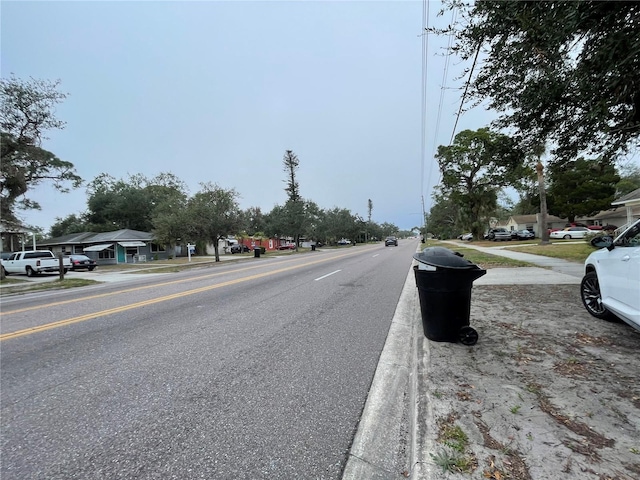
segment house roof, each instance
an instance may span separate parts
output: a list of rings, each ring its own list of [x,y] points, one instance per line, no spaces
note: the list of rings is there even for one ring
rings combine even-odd
[[[86,238],[90,237],[95,234],[89,232],[83,232],[79,233],[75,233],[66,235],[51,239],[44,240],[37,243],[44,245],[53,244],[59,245],[68,244],[74,244],[83,243]]]
[[[0,231],[4,233],[13,233],[17,234],[22,233],[26,233],[31,234],[36,233],[34,229],[23,225],[17,222],[2,221],[0,224]]]
[[[533,223],[537,223],[537,214],[530,214],[526,215],[515,215],[511,216],[511,219],[518,224]],[[567,220],[553,215],[547,215],[547,222],[564,222]]]
[[[631,204],[636,204],[640,203],[640,188],[635,190],[612,202],[612,205],[616,206],[619,205],[624,205],[628,203]]]
[[[529,214],[527,215],[515,215],[511,216],[514,222],[519,223],[517,224],[528,223],[535,223],[537,220],[537,215],[535,214]]]
[[[48,239],[38,242],[38,245],[45,246],[49,245],[90,244],[112,242],[121,242],[150,241],[154,238],[152,233],[128,229],[123,229],[115,231],[97,233],[85,232]]]
[[[118,230],[118,231],[98,233],[91,237],[91,242],[126,241],[149,241],[153,239],[153,234],[151,233],[128,229]]]
[[[612,208],[614,209],[605,210],[600,212],[594,216],[588,218],[603,220],[614,218],[625,218],[627,214],[625,208]],[[640,206],[632,207],[632,216],[640,216]]]

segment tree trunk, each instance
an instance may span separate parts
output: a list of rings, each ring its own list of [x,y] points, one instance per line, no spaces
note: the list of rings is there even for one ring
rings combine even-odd
[[[541,244],[549,244],[549,234],[547,224],[547,219],[548,213],[547,213],[546,190],[544,182],[544,176],[543,172],[544,168],[541,162],[538,161],[536,168],[538,179],[538,183],[540,198],[540,218],[541,224],[540,228],[541,240]]]

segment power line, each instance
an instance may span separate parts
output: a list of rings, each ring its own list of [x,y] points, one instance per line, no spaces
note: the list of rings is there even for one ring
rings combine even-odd
[[[481,42],[478,42],[477,49],[474,58],[472,66],[469,73],[469,77],[466,82],[465,89],[463,94],[458,112],[456,116],[456,119],[452,133],[451,138],[449,143],[452,144],[453,140],[457,126],[461,113],[465,98],[466,97],[471,80],[475,66],[476,66],[477,60],[481,46]]]
[[[445,66],[444,66],[437,113],[433,144],[433,148],[431,154],[428,179],[431,180],[436,148],[438,140],[442,112],[448,74],[449,64],[451,56],[450,52],[454,36],[454,32],[453,28],[449,31],[445,62]],[[457,14],[457,8],[452,8],[452,15],[450,25],[455,25]],[[437,183],[439,184],[441,180],[442,172],[440,172],[439,178]]]
[[[422,72],[421,95],[421,181],[420,188],[422,203],[422,212],[423,222],[425,217],[424,196],[424,181],[425,167],[426,145],[427,104],[427,83],[428,61],[428,40],[429,36],[426,28],[429,22],[429,0],[423,0],[422,25]]]

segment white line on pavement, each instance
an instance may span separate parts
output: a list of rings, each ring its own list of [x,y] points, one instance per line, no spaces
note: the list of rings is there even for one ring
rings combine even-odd
[[[318,281],[330,276],[337,273],[341,271],[342,270],[337,270],[333,272],[332,272],[320,277],[316,278],[315,281]]]

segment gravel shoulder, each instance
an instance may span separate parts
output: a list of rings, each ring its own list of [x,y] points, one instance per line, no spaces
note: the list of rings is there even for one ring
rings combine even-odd
[[[542,480],[561,478],[567,480],[630,480],[640,478],[640,333],[623,323],[611,323],[593,318],[582,307],[577,286],[569,284],[523,285],[484,285],[473,286],[471,306],[471,324],[481,336],[476,346],[433,342],[422,336],[417,343],[417,440],[415,462],[410,473],[411,478],[491,479]],[[419,325],[418,336],[423,334]]]

